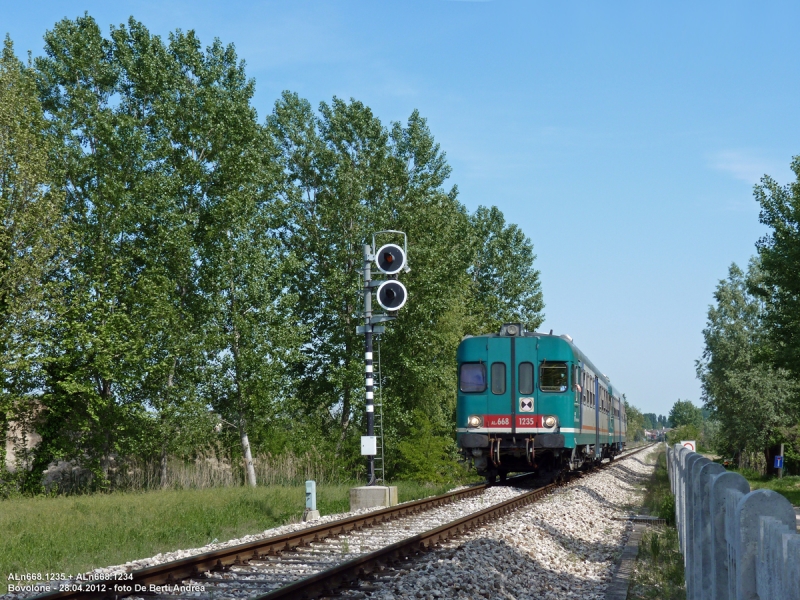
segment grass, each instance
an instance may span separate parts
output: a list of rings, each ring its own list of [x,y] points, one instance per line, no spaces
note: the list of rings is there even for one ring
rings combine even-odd
[[[656,464],[653,477],[646,487],[646,493],[644,499],[644,506],[650,514],[666,520],[669,526],[674,526],[675,522],[675,501],[670,489],[670,486],[666,463],[666,454],[663,450],[656,454],[655,462]]]
[[[72,575],[98,567],[104,567],[179,549],[203,546],[213,541],[239,537],[300,519],[305,505],[304,486],[271,486],[257,488],[229,487],[73,496],[18,498],[0,501],[0,594],[6,593],[8,574],[63,572]],[[317,506],[323,515],[349,511],[349,484],[317,486]],[[400,481],[397,485],[400,502],[443,493],[449,486],[429,486]]]
[[[673,527],[651,527],[643,534],[635,567],[632,575],[627,598],[631,600],[684,600],[686,596],[684,576],[683,558],[679,551],[677,530]]]
[[[753,490],[758,489],[771,489],[783,495],[795,506],[800,506],[800,476],[786,476],[780,479],[771,475],[761,475],[755,471],[747,469],[737,469],[727,468],[731,470],[738,472],[745,477]]]
[[[628,600],[684,600],[686,596],[684,581],[683,559],[679,549],[677,531],[674,526],[674,500],[671,494],[666,467],[666,456],[664,452],[659,452],[656,458],[656,467],[652,480],[648,483],[643,505],[651,514],[667,520],[667,526],[650,527],[643,534],[636,563],[631,579],[628,595]]]

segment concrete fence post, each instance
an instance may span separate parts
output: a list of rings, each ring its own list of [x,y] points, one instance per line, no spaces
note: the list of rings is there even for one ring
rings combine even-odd
[[[677,495],[678,503],[676,501],[678,526],[678,540],[681,546],[681,550],[685,557],[686,547],[686,466],[686,458],[689,454],[688,450],[679,444],[674,444],[678,452],[678,476]],[[686,564],[684,557],[684,565]]]
[[[693,578],[695,557],[694,550],[694,476],[695,466],[700,460],[708,460],[694,452],[689,452],[686,458],[684,502],[685,506],[684,523],[685,536],[684,539],[684,560],[687,589],[687,600],[696,600],[695,595],[694,582]]]
[[[780,596],[759,596],[758,590],[759,542],[762,533],[763,521],[761,517],[770,517],[786,526],[791,531],[796,531],[796,516],[790,503],[780,494],[771,490],[760,489],[747,494],[739,499],[735,508],[735,523],[738,535],[736,551],[737,572],[735,577],[736,587],[736,600],[766,600],[766,598],[780,598]],[[762,587],[767,587],[771,584],[766,580]],[[762,571],[762,579],[769,576]]]
[[[800,535],[794,534],[783,534],[782,540],[786,565],[785,578],[787,582],[786,587],[786,594],[788,598],[800,599]]]
[[[726,525],[734,519],[727,519],[728,512],[729,497],[733,494],[740,497],[748,493],[750,488],[746,479],[737,473],[726,471],[712,477],[710,484],[710,511],[712,515],[712,554],[713,558],[711,574],[712,584],[712,592],[709,597],[718,600],[729,600],[735,597],[730,593],[729,574],[729,565],[731,554],[732,540],[729,546]]]
[[[740,474],[728,472],[722,466],[677,445],[667,449],[667,463],[671,489],[675,496],[676,523],[684,561],[687,600],[800,600],[800,536],[796,532],[795,510],[785,497],[771,490],[750,491],[749,483]]]
[[[702,495],[700,473],[705,466],[711,464],[710,460],[700,455],[694,454],[697,458],[692,462],[690,475],[692,492],[688,499],[691,505],[692,518],[690,524],[689,548],[691,553],[691,560],[688,565],[687,580],[687,600],[702,600],[700,583],[702,575],[702,567],[701,563],[702,547],[701,531],[703,522],[708,520],[702,509]]]
[[[711,487],[715,477],[725,472],[725,468],[717,463],[709,462],[702,467],[699,473],[699,487],[702,519],[699,525],[699,537],[700,543],[698,551],[698,563],[701,575],[696,584],[699,590],[699,597],[703,599],[712,598],[713,592],[712,588],[714,557],[714,534],[715,515],[712,508],[711,495]]]

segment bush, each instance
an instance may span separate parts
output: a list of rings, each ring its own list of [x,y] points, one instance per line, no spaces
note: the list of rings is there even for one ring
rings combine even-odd
[[[429,483],[453,483],[461,480],[466,473],[464,468],[458,463],[455,443],[449,435],[437,435],[429,418],[421,410],[417,410],[413,412],[416,426],[412,435],[397,444],[400,457],[400,468],[398,479]]]
[[[702,443],[702,438],[700,429],[693,425],[685,425],[672,430],[667,433],[667,442],[671,445],[679,442],[683,440],[693,440],[697,441],[699,447]]]

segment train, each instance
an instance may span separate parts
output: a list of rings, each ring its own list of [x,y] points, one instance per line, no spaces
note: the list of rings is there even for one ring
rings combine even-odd
[[[557,479],[570,471],[584,469],[606,458],[612,459],[626,447],[627,417],[622,394],[574,343],[570,336],[526,331],[522,323],[504,323],[498,333],[464,337],[457,350],[458,385],[456,411],[456,434],[459,451],[488,482],[502,480],[511,472],[552,473]]]

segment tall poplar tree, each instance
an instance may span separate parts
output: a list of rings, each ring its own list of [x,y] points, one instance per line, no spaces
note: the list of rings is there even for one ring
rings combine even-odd
[[[495,205],[490,208],[482,206],[471,216],[475,254],[470,270],[474,291],[472,311],[480,332],[497,331],[503,322],[522,322],[532,332],[544,321],[544,305],[538,271],[533,266],[534,260],[533,245],[516,224],[507,224],[501,211]]]
[[[37,95],[34,73],[16,58],[11,40],[6,36],[0,58],[0,219],[0,340],[0,439],[5,440],[9,421],[14,421],[19,430],[15,432],[25,438],[38,408],[36,390],[41,384],[41,345],[46,332],[46,323],[54,308],[48,297],[50,276],[58,263],[61,208],[61,195],[53,186],[51,171],[54,166],[49,160],[50,141],[45,134],[47,126]],[[0,455],[0,470],[6,462]]]
[[[715,304],[709,307],[707,325],[703,332],[705,346],[702,358],[697,363],[697,373],[701,382],[705,406],[711,410],[712,417],[720,422],[719,451],[734,453],[744,450],[764,453],[769,460],[769,449],[780,437],[780,429],[795,422],[798,414],[792,408],[792,399],[797,395],[797,386],[785,369],[776,368],[763,359],[767,346],[766,331],[763,322],[764,300],[750,291],[761,285],[763,273],[757,260],[752,260],[746,273],[734,264],[730,267],[728,278],[719,282],[714,295]]]

